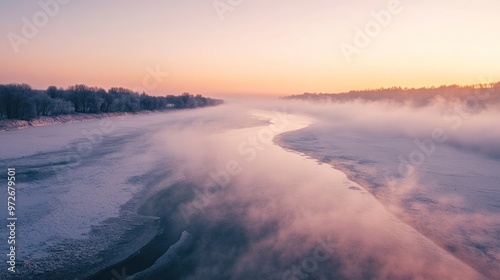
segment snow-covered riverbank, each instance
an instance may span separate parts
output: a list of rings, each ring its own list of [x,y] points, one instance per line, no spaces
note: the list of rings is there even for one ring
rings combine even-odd
[[[22,129],[33,127],[43,126],[66,123],[78,122],[99,119],[119,117],[123,117],[131,115],[144,114],[157,113],[159,112],[147,111],[141,111],[141,112],[130,114],[132,113],[110,113],[90,114],[76,113],[67,115],[63,115],[51,117],[38,117],[31,120],[24,120],[6,119],[0,120],[0,131]]]

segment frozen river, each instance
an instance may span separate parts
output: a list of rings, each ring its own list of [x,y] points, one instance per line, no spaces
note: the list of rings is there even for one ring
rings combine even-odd
[[[335,133],[319,125],[322,117],[297,110],[293,113],[264,106],[258,110],[253,107],[232,104],[208,109],[141,115],[27,129],[0,133],[2,167],[16,167],[17,177],[18,247],[17,251],[19,279],[81,279],[93,275],[97,279],[123,279],[134,274],[133,279],[478,279],[486,279],[481,268],[488,267],[490,276],[495,274],[494,268],[465,260],[437,241],[439,234],[429,235],[397,208],[398,203],[390,204],[369,185],[370,180],[356,180],[356,175],[370,174],[362,170],[340,171],[331,166],[347,163],[334,159],[350,154],[356,160],[376,154],[372,151],[360,152],[366,145],[355,146],[356,135],[342,133],[335,139]],[[459,247],[467,246],[460,238],[454,238],[451,245]],[[498,242],[490,239],[492,252],[498,248]],[[395,151],[390,144],[379,149],[383,149]],[[7,244],[3,241],[1,250],[7,252]],[[377,166],[384,167],[386,163],[382,158]],[[4,269],[0,275],[11,277]],[[148,252],[142,259],[139,251]],[[492,186],[499,181],[494,176]],[[0,206],[7,209],[3,199]],[[318,136],[311,141],[311,133]],[[407,199],[400,196],[391,199]]]

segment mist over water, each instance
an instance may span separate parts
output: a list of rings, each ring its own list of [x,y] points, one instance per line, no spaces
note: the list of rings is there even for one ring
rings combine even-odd
[[[128,205],[111,214],[118,220],[133,214],[160,217],[157,226],[163,230],[144,252],[153,252],[112,266],[114,270],[137,279],[477,279],[495,278],[498,274],[499,242],[498,160],[493,152],[499,150],[498,133],[492,129],[500,111],[493,109],[449,115],[452,103],[435,103],[425,107],[404,106],[380,102],[328,104],[250,99],[230,101],[216,108],[132,117],[126,120],[114,120],[115,130],[68,170],[60,175],[63,180],[72,180],[75,187],[106,150],[102,171],[93,173],[93,179],[104,199]],[[49,150],[53,153],[62,153],[43,146],[31,147],[29,141],[53,137],[68,143],[85,141],[76,137],[82,128],[90,130],[94,123],[64,125],[58,130],[47,127],[51,132],[36,129],[3,134],[4,139],[26,133],[33,135],[23,143],[11,144],[9,156],[26,169],[50,158],[37,155],[38,151]],[[102,247],[123,259],[130,255],[120,245],[102,245]],[[118,261],[106,262],[106,253],[102,253],[103,280],[112,277],[110,265]],[[137,231],[137,219],[121,220],[131,234]],[[56,177],[34,178],[32,183],[45,185]],[[26,145],[33,150],[22,150],[22,156],[16,157],[15,145]],[[77,227],[82,231],[93,226],[90,219]],[[88,240],[107,240],[95,231]],[[115,235],[127,244],[134,241],[127,235]],[[63,272],[82,271],[77,263]],[[36,205],[26,205],[25,216],[36,209]],[[105,165],[119,165],[119,169],[104,169]],[[94,252],[83,254],[95,259]],[[58,220],[70,219],[62,214]],[[42,229],[34,225],[31,232]],[[477,133],[483,129],[489,133]]]
[[[390,211],[437,244],[492,279],[498,278],[500,270],[496,264],[500,260],[498,234],[500,229],[499,208],[499,185],[500,181],[498,156],[500,136],[495,129],[500,112],[495,106],[472,107],[460,102],[448,102],[438,100],[424,107],[395,105],[388,102],[350,102],[342,104],[327,104],[305,105],[299,102],[292,106],[317,117],[315,124],[303,130],[287,133],[279,137],[279,142],[288,148],[300,151],[322,162],[328,163],[343,171],[373,194]]]
[[[219,131],[213,134],[212,129],[193,131],[189,130],[171,137],[164,134],[166,154],[179,154],[183,172],[191,184],[193,199],[179,203],[173,228],[187,231],[193,238],[186,251],[160,273],[147,276],[156,279],[167,276],[177,279],[248,279],[252,278],[275,279],[391,279],[437,278],[448,279],[481,279],[498,273],[490,262],[495,260],[498,246],[494,232],[499,228],[493,207],[489,211],[473,212],[483,207],[440,187],[441,179],[435,179],[433,188],[428,184],[420,184],[419,175],[428,163],[441,164],[426,155],[426,163],[413,166],[411,174],[399,173],[399,155],[408,157],[417,147],[413,139],[431,139],[434,128],[446,129],[452,124],[441,116],[447,104],[435,104],[426,108],[398,107],[384,103],[364,104],[360,103],[317,105],[300,102],[261,102],[245,101],[245,106],[233,103],[221,108],[226,119],[241,120],[242,113],[258,122],[252,126]],[[498,112],[493,110],[463,116],[462,130],[450,128],[446,133],[448,141],[461,142],[464,146],[483,145],[488,139],[465,137],[477,127],[491,125]],[[485,229],[494,231],[483,235],[486,253],[464,258],[456,248],[471,246],[464,232],[454,233],[456,227],[475,232]],[[347,157],[357,161],[358,169],[343,169],[349,177],[325,163],[341,168]],[[485,167],[493,170],[496,163],[488,153],[475,154]],[[441,158],[439,151],[445,148],[449,156],[457,148],[447,142],[435,143],[436,158]],[[381,158],[368,164],[375,155],[366,144],[377,142]],[[436,190],[436,196],[428,204],[425,197],[434,195],[429,189]],[[470,155],[470,149],[460,150],[458,157]],[[446,242],[439,242],[443,234],[454,237]],[[431,209],[433,216],[431,221],[418,221],[427,218]],[[444,174],[450,164],[457,164],[454,159],[445,165]],[[413,220],[407,217],[420,210]],[[426,228],[419,227],[419,223],[432,225]],[[499,147],[491,144],[493,150]]]

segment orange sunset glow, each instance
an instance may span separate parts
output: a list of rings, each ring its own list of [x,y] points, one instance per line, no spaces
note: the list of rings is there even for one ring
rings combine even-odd
[[[27,83],[36,88],[44,89],[51,85],[64,87],[79,83],[103,87],[122,86],[145,91],[154,95],[188,92],[215,95],[284,95],[308,92],[337,92],[359,89],[395,86],[416,87],[449,84],[475,84],[497,80],[500,75],[500,37],[496,35],[500,27],[497,13],[500,9],[500,2],[495,0],[461,1],[388,1],[329,1],[325,0],[307,1],[211,1],[94,1],[59,1],[57,7],[45,7],[35,1],[19,3],[15,1],[1,1],[0,32],[4,35],[0,43],[1,54],[0,83]],[[161,76],[144,83],[151,69],[159,69]],[[364,32],[368,29],[369,36],[359,35],[358,31]],[[355,48],[346,54],[345,45]],[[362,44],[356,45],[356,35]]]

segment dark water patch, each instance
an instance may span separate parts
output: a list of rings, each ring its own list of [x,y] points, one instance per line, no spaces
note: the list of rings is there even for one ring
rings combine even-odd
[[[145,246],[135,253],[123,261],[108,267],[102,270],[96,274],[85,279],[107,280],[116,278],[116,274],[121,275],[124,273],[129,276],[144,270],[153,265],[169,248],[172,245],[178,241],[184,229],[183,226],[184,221],[178,209],[181,204],[194,199],[193,186],[187,183],[177,183],[161,191],[147,200],[139,209],[139,214],[146,216],[155,216],[160,218],[160,223],[162,230],[158,235]]]

